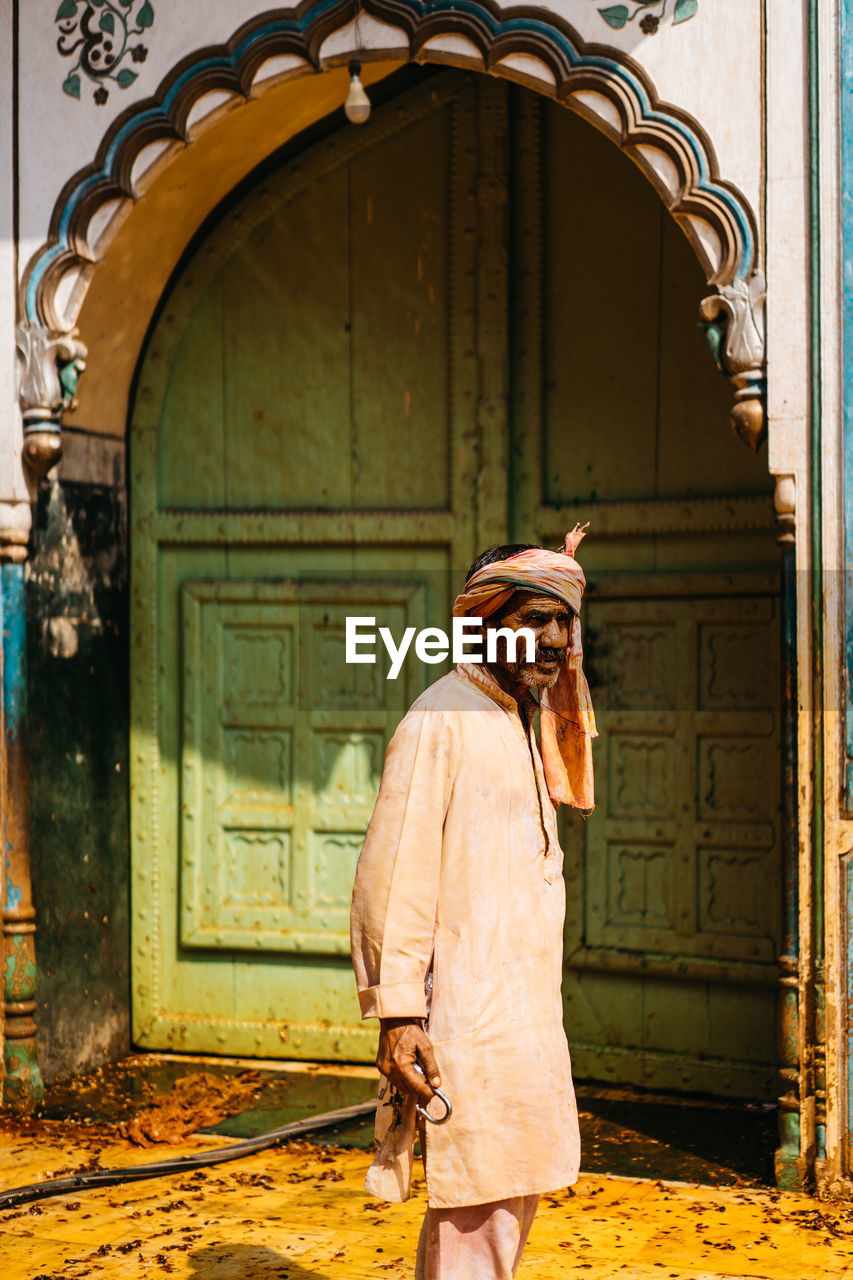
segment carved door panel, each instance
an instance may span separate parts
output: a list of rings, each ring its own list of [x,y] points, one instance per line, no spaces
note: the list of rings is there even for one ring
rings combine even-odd
[[[356,666],[344,662],[345,620],[351,614],[371,616],[398,636],[409,625],[424,626],[423,588],[416,584],[311,583],[190,580],[182,585],[184,655],[180,857],[182,946],[200,948],[223,947],[338,956],[349,954],[349,899],[355,864],[374,799],[387,740],[416,688],[412,677],[387,681],[387,662]]]
[[[206,238],[165,304],[142,371],[133,419],[133,935],[135,1040],[144,1046],[269,1056],[371,1059],[376,1030],[361,1021],[349,958],[348,913],[354,866],[378,786],[385,746],[400,716],[435,670],[410,661],[397,681],[386,680],[387,661],[351,666],[344,661],[345,616],[371,617],[398,638],[407,626],[447,625],[456,576],[483,540],[505,529],[505,403],[487,394],[505,369],[506,310],[481,325],[479,286],[505,288],[506,238],[499,200],[475,197],[485,157],[498,163],[506,125],[506,88],[449,74],[375,111],[369,130],[345,129],[258,183]],[[487,414],[491,451],[479,447]]]
[[[568,911],[565,996],[576,1070],[583,1075],[750,1096],[771,1090],[774,1029],[773,991],[780,933],[778,837],[780,795],[778,599],[769,581],[766,595],[707,595],[703,598],[593,599],[587,611],[587,628],[593,638],[599,739],[596,745],[597,807],[590,820],[568,832],[570,904]],[[702,591],[714,591],[715,582],[705,579]]]

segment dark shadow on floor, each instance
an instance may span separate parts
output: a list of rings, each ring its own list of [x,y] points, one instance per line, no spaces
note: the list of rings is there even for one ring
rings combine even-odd
[[[604,1172],[649,1178],[720,1185],[772,1186],[774,1182],[774,1152],[777,1145],[777,1110],[774,1105],[686,1096],[648,1096],[637,1090],[618,1090],[582,1083],[577,1086],[582,1142],[582,1169],[587,1172]]]
[[[273,1280],[326,1280],[328,1273],[305,1268],[285,1255],[267,1247],[235,1244],[217,1244],[197,1249],[188,1255],[193,1280]]]
[[[586,1172],[719,1185],[773,1186],[773,1153],[778,1141],[775,1105],[707,1097],[652,1094],[642,1090],[577,1082],[577,1093],[582,1142],[582,1168]],[[90,1075],[50,1086],[40,1113],[44,1118],[113,1124],[127,1120],[156,1095],[168,1093],[177,1079],[199,1070],[219,1075],[237,1074],[252,1064],[216,1063],[206,1059],[138,1055]],[[204,1131],[239,1140],[267,1132],[291,1121],[372,1099],[376,1096],[376,1079],[311,1070],[297,1072],[262,1068],[255,1097],[238,1113],[211,1125]],[[374,1125],[370,1121],[317,1133],[312,1140],[320,1144],[371,1149]]]

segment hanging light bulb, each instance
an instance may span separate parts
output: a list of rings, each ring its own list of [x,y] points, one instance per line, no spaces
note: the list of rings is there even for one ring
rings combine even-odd
[[[370,100],[360,80],[361,65],[358,59],[353,58],[349,63],[350,83],[349,90],[344,105],[344,110],[347,118],[351,123],[360,124],[366,122],[370,116],[371,108]]]

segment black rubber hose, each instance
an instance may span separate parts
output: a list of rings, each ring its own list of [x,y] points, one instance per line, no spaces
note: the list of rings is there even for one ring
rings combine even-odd
[[[11,1189],[0,1193],[0,1211],[50,1197],[99,1187],[109,1186],[198,1169],[237,1159],[273,1147],[286,1140],[369,1117],[376,1109],[376,1099],[290,1123],[229,1146],[139,1166],[90,1171]]]

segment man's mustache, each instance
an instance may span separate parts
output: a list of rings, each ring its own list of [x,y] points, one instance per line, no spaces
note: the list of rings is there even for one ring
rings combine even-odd
[[[568,650],[567,647],[557,648],[537,644],[535,654],[535,663],[546,662],[565,662]]]

